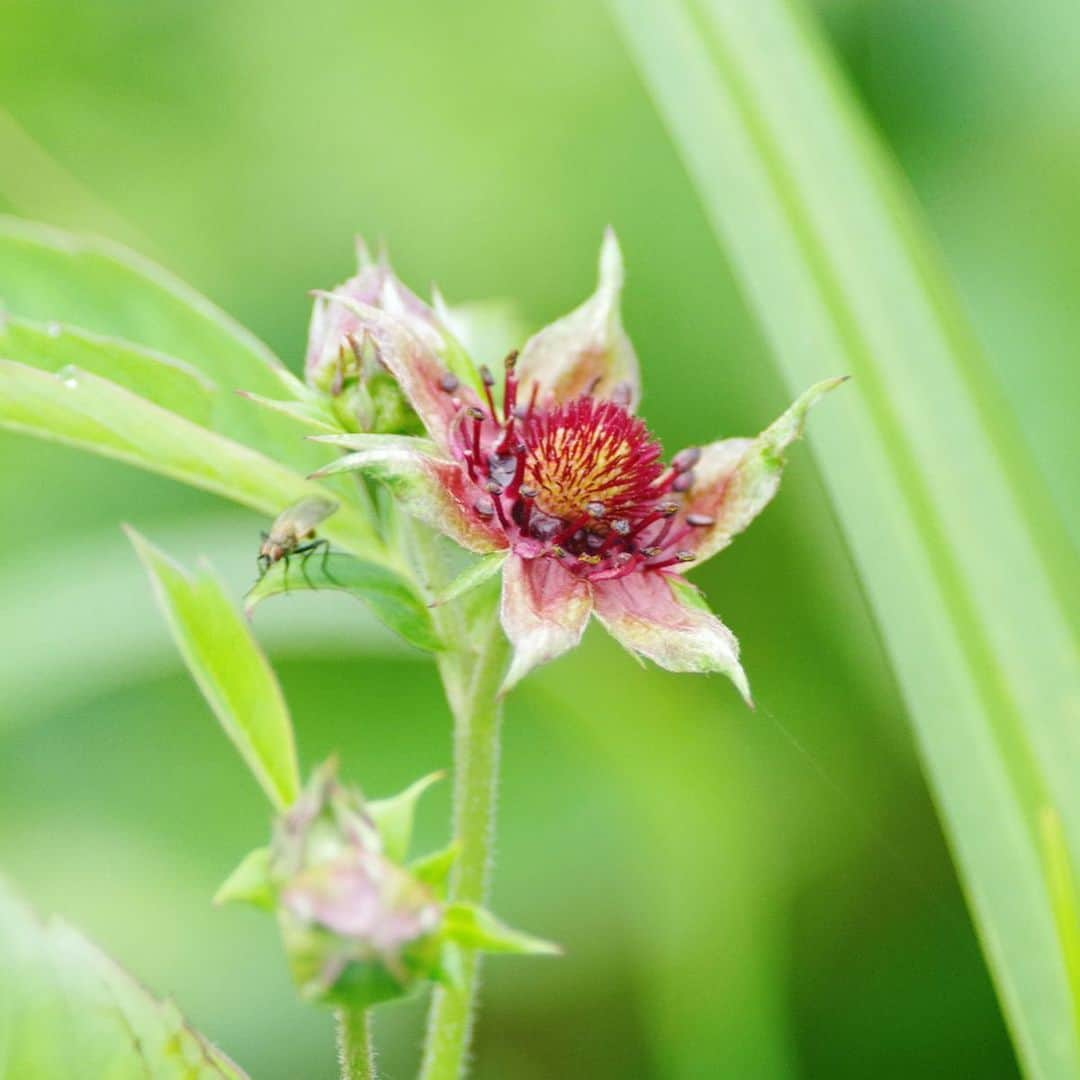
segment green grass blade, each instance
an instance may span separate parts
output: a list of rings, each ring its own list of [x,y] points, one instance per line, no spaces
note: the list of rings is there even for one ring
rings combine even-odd
[[[250,448],[201,427],[105,379],[75,368],[53,373],[0,358],[0,426],[88,450],[151,470],[236,501],[271,517],[306,496],[325,493],[325,488]],[[348,551],[379,561],[386,555],[370,523],[355,506],[345,503],[321,526],[320,532]]]
[[[162,268],[119,245],[100,239],[77,236],[43,225],[0,215],[0,303],[6,313],[43,323],[68,325],[122,340],[172,356],[200,370],[224,391],[216,399],[215,429],[280,457],[286,456],[300,468],[321,464],[297,436],[295,425],[259,410],[233,393],[241,389],[277,398],[283,385],[275,372],[284,366],[262,342],[205,298]]]
[[[150,577],[159,604],[187,666],[224,729],[277,810],[289,806],[301,790],[292,724],[277,678],[242,616],[236,611],[219,580],[206,568],[191,576],[132,529],[128,534]]]
[[[839,370],[855,376],[853,385],[812,439],[911,715],[928,773],[1021,1058],[1032,1075],[1078,1075],[1080,1064],[1074,1009],[1039,854],[1039,809],[1046,803],[1058,808],[1074,863],[1080,849],[1080,741],[1075,737],[1080,684],[1075,627],[1076,564],[1040,482],[1020,446],[904,187],[837,74],[816,31],[797,7],[783,0],[612,0],[612,9],[792,390]]]
[[[1059,816],[1051,807],[1044,807],[1040,817],[1041,840],[1047,882],[1072,996],[1076,1029],[1080,1031],[1080,904],[1078,904],[1075,879]]]
[[[183,1020],[173,1003],[156,999],[76,930],[54,919],[44,924],[0,881],[0,994],[0,1075],[38,1080],[67,1080],[72,1077],[107,1077],[113,1080],[138,1080],[151,1076],[165,1080],[243,1080],[246,1074]]]
[[[435,630],[429,610],[410,582],[386,566],[336,553],[313,551],[284,559],[272,565],[250,590],[244,602],[249,615],[257,604],[271,596],[305,590],[336,590],[348,593],[364,602],[383,623],[413,645],[425,650],[438,650],[444,647]]]

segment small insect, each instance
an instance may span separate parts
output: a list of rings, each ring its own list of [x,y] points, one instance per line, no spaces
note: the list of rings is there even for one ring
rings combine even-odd
[[[306,581],[311,585],[306,570],[306,561],[317,550],[322,550],[322,570],[327,577],[326,560],[329,553],[329,541],[324,538],[315,539],[316,527],[338,509],[338,503],[327,498],[313,496],[301,500],[280,513],[267,532],[262,533],[263,540],[257,559],[260,580],[274,563],[284,560],[285,564],[284,576],[287,589],[288,562],[293,555],[303,556],[301,568]]]

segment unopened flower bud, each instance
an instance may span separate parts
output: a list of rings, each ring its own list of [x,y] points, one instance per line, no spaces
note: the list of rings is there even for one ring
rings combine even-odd
[[[399,281],[386,260],[372,261],[362,243],[358,249],[359,272],[329,293],[317,295],[311,319],[304,375],[309,386],[331,398],[336,413],[347,426],[363,431],[394,434],[419,434],[423,428],[407,399],[388,372],[370,321],[362,312],[367,309],[385,314],[402,327],[418,345],[447,363],[449,350],[461,349],[434,310]]]
[[[294,806],[279,818],[270,857],[270,876],[276,891],[279,924],[293,976],[305,996],[327,1002],[366,1005],[406,994],[417,982],[430,977],[438,962],[440,943],[437,935],[444,910],[431,891],[410,873],[386,857],[378,830],[360,793],[339,784],[332,763],[320,770]]]

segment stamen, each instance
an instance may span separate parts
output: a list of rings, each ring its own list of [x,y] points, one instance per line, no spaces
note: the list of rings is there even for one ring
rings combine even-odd
[[[520,531],[522,535],[527,535],[528,526],[533,509],[533,495],[526,495],[526,489],[522,487],[518,490],[519,498],[515,505],[515,510],[518,511],[515,516],[518,521]]]
[[[489,407],[491,418],[496,418],[496,412],[492,389],[496,380],[490,369],[485,365],[481,365],[479,372],[483,384],[485,396]]]
[[[669,516],[655,537],[651,541],[653,545],[662,547],[676,520],[675,516]]]
[[[444,392],[450,394],[456,391],[460,385],[460,381],[457,376],[448,371],[442,374],[439,380],[439,387]]]
[[[690,447],[682,450],[674,456],[671,463],[671,467],[678,473],[683,473],[693,468],[698,462],[701,455],[701,451],[699,447]]]
[[[495,512],[495,507],[492,499],[487,496],[480,496],[473,502],[473,510],[480,516],[484,518],[490,518],[494,516]]]
[[[691,471],[686,471],[678,474],[674,479],[671,486],[672,490],[676,492],[683,493],[689,490],[693,485],[695,481],[695,474]]]
[[[508,354],[504,362],[505,370],[504,393],[504,419],[509,422],[514,414],[514,409],[516,402],[517,381],[514,374],[519,351],[515,349]]]
[[[509,486],[509,496],[514,497],[520,488],[524,477],[526,462],[526,449],[523,444],[518,444],[514,451],[516,459],[515,469],[513,477]]]
[[[686,520],[687,524],[693,527],[708,527],[715,524],[715,518],[708,515],[696,513],[687,514]]]
[[[473,406],[468,409],[468,413],[474,422],[472,440],[472,454],[478,466],[482,461],[480,445],[481,429],[485,417],[483,411],[477,407]]]
[[[601,502],[597,501],[587,502],[585,508],[591,517],[599,519],[604,517],[606,510],[605,505]]]
[[[465,463],[470,478],[475,484],[478,479],[473,456],[471,450],[465,450],[463,455]]]
[[[509,531],[512,526],[506,515],[501,499],[496,496],[494,499],[494,508],[499,519],[500,523],[504,530]]]
[[[534,381],[530,394],[529,402],[523,419],[526,424],[530,422],[534,414],[537,402],[539,390],[539,383]]]
[[[661,570],[673,565],[693,561],[696,557],[694,553],[689,551],[677,551],[674,557],[669,558],[657,563],[651,563],[646,566],[646,569],[653,570]]]

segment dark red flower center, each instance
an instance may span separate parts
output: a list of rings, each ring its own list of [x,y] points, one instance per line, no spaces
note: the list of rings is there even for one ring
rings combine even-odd
[[[486,368],[482,371],[487,407],[463,406],[454,427],[453,447],[477,491],[472,508],[481,518],[500,524],[511,547],[525,557],[552,556],[573,573],[596,580],[619,577],[638,569],[661,569],[694,557],[679,545],[693,528],[712,523],[681,514],[682,494],[691,486],[698,450],[684,450],[665,469],[661,447],[642,421],[617,402],[583,395],[565,404],[538,406],[535,386],[527,405],[518,405],[513,353],[508,360],[501,408],[493,398],[494,379]],[[456,383],[443,386],[449,392],[457,388]]]

